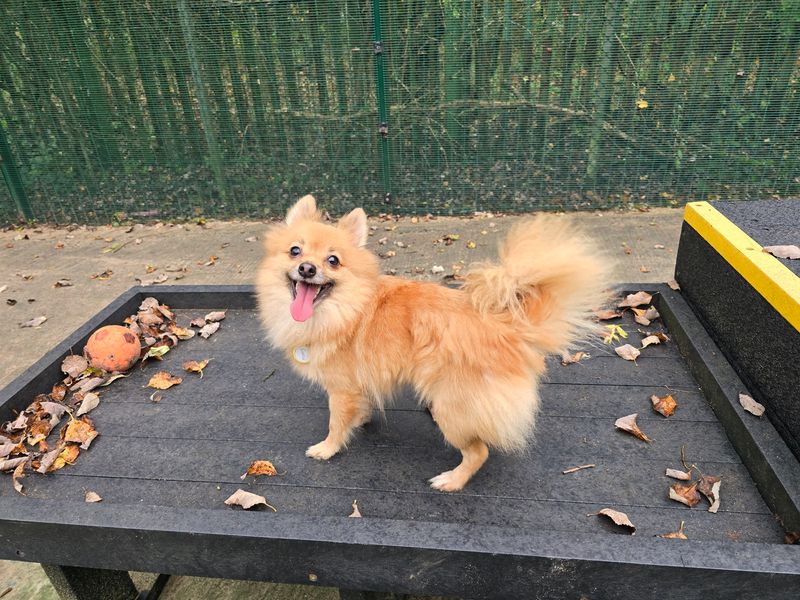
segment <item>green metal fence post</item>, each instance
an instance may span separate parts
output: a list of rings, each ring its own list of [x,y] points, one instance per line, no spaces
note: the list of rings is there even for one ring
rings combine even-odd
[[[200,116],[209,153],[209,158],[218,191],[222,200],[226,199],[226,187],[219,147],[214,131],[214,126],[208,103],[202,71],[197,57],[192,24],[186,0],[178,0],[178,6],[179,20],[185,41],[187,53],[199,107]],[[221,110],[228,110],[224,106]]]
[[[588,152],[586,175],[589,180],[594,180],[599,173],[602,141],[605,134],[605,120],[612,92],[612,74],[616,44],[614,38],[617,28],[619,0],[609,0],[606,7],[605,24],[601,51],[600,76],[595,90],[594,119]]]
[[[391,181],[389,147],[388,135],[389,129],[387,98],[385,83],[384,46],[382,32],[380,5],[381,0],[372,0],[373,18],[373,40],[375,56],[375,71],[377,94],[379,125],[381,162],[381,177],[384,193],[387,201],[391,199],[392,190]]]
[[[33,213],[27,198],[20,175],[16,167],[10,147],[7,142],[2,126],[0,126],[0,170],[7,185],[10,193],[16,205],[18,211],[29,221],[33,220]]]

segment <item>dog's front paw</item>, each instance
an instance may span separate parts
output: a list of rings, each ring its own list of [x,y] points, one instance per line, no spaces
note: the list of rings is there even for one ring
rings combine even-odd
[[[432,488],[445,492],[453,492],[461,490],[466,483],[466,480],[457,473],[455,469],[453,470],[444,472],[430,479],[429,482]]]
[[[337,453],[340,448],[327,440],[321,442],[311,446],[305,452],[306,456],[320,460],[327,460]]]

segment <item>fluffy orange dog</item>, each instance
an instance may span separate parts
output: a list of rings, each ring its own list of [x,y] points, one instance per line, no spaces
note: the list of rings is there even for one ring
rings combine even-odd
[[[376,257],[364,247],[369,233],[365,211],[356,208],[334,225],[323,223],[312,196],[305,196],[288,211],[285,222],[269,229],[265,243],[267,254],[256,280],[260,314],[272,343],[286,352],[297,372],[323,386],[329,396],[329,433],[323,441],[308,448],[306,455],[324,461],[344,448],[354,429],[366,423],[399,384],[411,384],[432,414],[447,441],[461,451],[464,460],[455,468],[431,478],[431,486],[442,491],[459,491],[486,461],[490,447],[505,451],[521,451],[532,431],[539,403],[537,384],[545,369],[545,355],[564,350],[574,338],[591,326],[591,309],[602,303],[605,269],[588,240],[572,232],[562,218],[543,215],[516,225],[500,247],[500,264],[482,264],[470,270],[460,291],[434,284],[380,275]]]

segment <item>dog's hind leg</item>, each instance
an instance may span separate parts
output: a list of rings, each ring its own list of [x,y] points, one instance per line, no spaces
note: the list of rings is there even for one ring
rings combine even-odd
[[[329,392],[329,407],[330,413],[328,434],[325,440],[309,447],[306,451],[306,456],[321,460],[327,460],[341,450],[346,444],[354,429],[369,421],[370,411],[370,405],[362,395],[353,393]]]
[[[488,446],[480,440],[476,440],[458,449],[462,452],[462,461],[455,469],[441,473],[429,480],[431,487],[440,491],[451,492],[461,490],[472,477],[481,467],[487,459],[489,453]],[[446,432],[444,437],[448,438]]]

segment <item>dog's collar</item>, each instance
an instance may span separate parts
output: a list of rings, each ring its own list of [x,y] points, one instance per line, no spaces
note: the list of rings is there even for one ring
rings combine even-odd
[[[293,349],[292,354],[293,359],[297,362],[301,364],[308,364],[310,361],[310,349],[306,346],[298,346]]]

